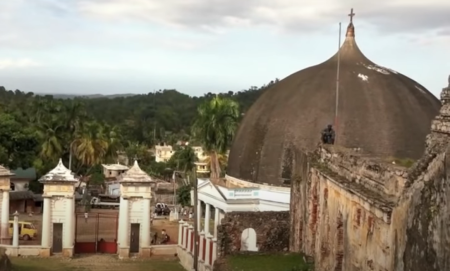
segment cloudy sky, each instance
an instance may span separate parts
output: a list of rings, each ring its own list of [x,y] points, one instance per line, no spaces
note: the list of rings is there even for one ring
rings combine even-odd
[[[343,30],[347,25],[350,8],[354,8],[357,41],[361,49],[372,61],[403,73],[413,78],[437,95],[447,84],[447,78],[450,73],[450,0],[382,0],[378,1],[334,0],[102,0],[0,0],[0,84],[9,89],[46,93],[78,93],[82,94],[145,93],[158,89],[171,88],[193,95],[209,92],[235,91],[263,84],[275,78],[283,78],[296,71],[326,60],[337,50],[339,21],[343,23]]]

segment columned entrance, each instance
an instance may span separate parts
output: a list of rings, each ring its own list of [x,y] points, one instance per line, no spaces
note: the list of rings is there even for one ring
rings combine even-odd
[[[85,213],[76,213],[75,239],[75,253],[79,254],[100,253],[117,254],[118,213],[113,213],[90,213],[86,218]]]

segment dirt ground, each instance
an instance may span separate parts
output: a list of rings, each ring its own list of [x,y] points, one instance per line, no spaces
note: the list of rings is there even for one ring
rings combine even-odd
[[[69,271],[96,271],[100,270],[119,271],[127,270],[128,271],[184,271],[183,267],[180,265],[175,257],[153,257],[149,259],[140,259],[118,260],[117,256],[109,255],[96,255],[81,256],[70,259],[53,256],[49,258],[23,257],[11,258],[14,271],[58,271],[62,270]]]
[[[118,222],[118,210],[102,209],[94,209],[89,213],[87,221],[85,218],[83,213],[77,214],[76,219],[76,240],[83,242],[91,242],[95,241],[95,237],[96,227],[98,227],[98,239],[102,238],[106,241],[112,241],[116,239],[116,235]],[[152,239],[156,232],[158,235],[157,243],[161,241],[161,232],[164,228],[171,239],[170,243],[174,244],[177,243],[178,237],[178,222],[170,222],[167,217],[158,217],[152,222],[151,229]],[[41,243],[42,221],[42,215],[35,215],[31,216],[25,215],[21,215],[18,220],[22,221],[33,222],[38,231],[38,239],[26,241],[22,240],[19,241],[20,245],[38,245]]]

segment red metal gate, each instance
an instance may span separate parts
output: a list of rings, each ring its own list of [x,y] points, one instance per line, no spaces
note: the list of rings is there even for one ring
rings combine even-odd
[[[79,254],[98,253],[106,253],[113,254],[117,253],[117,241],[118,219],[118,213],[89,213],[87,218],[85,217],[85,213],[77,213],[76,216],[75,241],[75,253]]]

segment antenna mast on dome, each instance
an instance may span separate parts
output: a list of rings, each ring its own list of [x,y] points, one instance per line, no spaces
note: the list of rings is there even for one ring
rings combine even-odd
[[[341,23],[339,23],[339,30],[338,45],[337,64],[337,68],[336,87],[336,94],[335,113],[335,118],[334,125],[336,133],[335,134],[335,142],[337,141],[337,137],[338,121],[338,115],[339,95],[339,90],[340,66],[340,56],[341,36]]]

